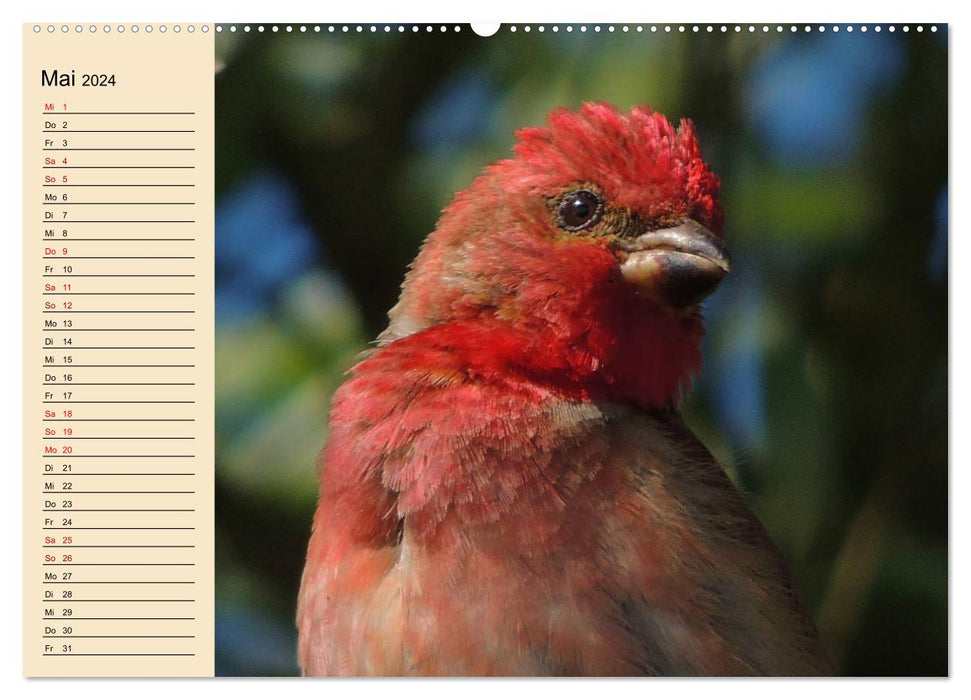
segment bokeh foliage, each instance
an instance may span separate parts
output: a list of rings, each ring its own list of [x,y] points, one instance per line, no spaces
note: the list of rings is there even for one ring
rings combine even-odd
[[[733,272],[707,305],[706,369],[684,407],[687,420],[721,460],[784,552],[841,673],[853,675],[940,675],[948,673],[947,32],[814,32],[692,33],[609,30],[508,31],[487,39],[463,31],[382,31],[376,31],[221,34],[217,40],[217,673],[265,675],[295,673],[294,605],[316,493],[314,461],[326,437],[327,401],[356,355],[382,329],[408,263],[449,198],[486,164],[509,153],[516,127],[541,124],[548,109],[602,99],[623,108],[646,103],[671,117],[694,119],[707,160],[721,176]]]

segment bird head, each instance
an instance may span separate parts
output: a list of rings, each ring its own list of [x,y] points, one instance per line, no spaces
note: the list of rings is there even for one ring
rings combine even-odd
[[[651,377],[655,387],[641,403],[649,405],[670,403],[700,365],[700,302],[716,288],[729,270],[729,257],[722,243],[723,214],[719,201],[720,181],[702,159],[693,125],[684,119],[676,130],[664,116],[645,107],[622,113],[607,104],[585,103],[579,111],[557,110],[550,113],[547,126],[519,129],[513,157],[493,164],[449,205],[407,275],[400,300],[390,313],[391,324],[379,340],[382,344],[444,322],[496,319],[542,334],[545,342],[575,353],[574,365],[587,362],[614,383],[628,380],[627,374]]]
[[[545,197],[557,238],[576,237],[605,246],[615,254],[622,278],[637,288],[640,294],[680,315],[691,310],[716,288],[729,269],[729,258],[721,242],[723,217],[719,199],[720,181],[702,159],[692,122],[683,119],[677,131],[662,114],[639,107],[624,115],[607,105],[587,103],[578,113],[562,110],[551,113],[548,128],[529,128],[518,131],[517,159],[504,166],[517,187]]]

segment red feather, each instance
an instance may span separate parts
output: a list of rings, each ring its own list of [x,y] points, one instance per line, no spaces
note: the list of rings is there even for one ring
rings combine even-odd
[[[703,162],[689,121],[675,130],[663,116],[641,108],[622,115],[606,105],[587,104],[577,113],[555,111],[547,128],[521,130],[515,158],[490,167],[449,205],[412,267],[379,348],[357,365],[333,399],[327,447],[321,457],[321,491],[299,601],[300,659],[305,673],[367,675],[820,673],[827,670],[811,624],[792,593],[781,557],[725,475],[672,411],[701,364],[699,314],[678,315],[642,297],[622,277],[606,237],[565,234],[554,222],[549,202],[569,187],[596,186],[609,203],[639,220],[659,225],[689,217],[722,235],[718,179]]]

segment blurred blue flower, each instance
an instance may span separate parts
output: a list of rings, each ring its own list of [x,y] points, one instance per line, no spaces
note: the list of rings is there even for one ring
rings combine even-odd
[[[247,608],[217,604],[215,620],[215,676],[295,675],[298,669],[296,658],[296,629],[291,626],[284,627],[267,615],[262,615]]]
[[[498,93],[485,69],[468,69],[456,73],[434,93],[412,123],[410,130],[411,139],[419,149],[437,150],[475,143],[480,140],[487,130],[498,100]]]
[[[298,198],[289,182],[274,172],[256,172],[240,186],[219,198],[215,218],[216,314],[218,324],[264,310],[276,293],[289,281],[297,277],[299,272],[314,265],[318,254],[318,245],[311,228],[300,215]]]
[[[811,40],[797,39],[784,41],[766,54],[754,65],[746,86],[747,111],[755,130],[764,143],[770,156],[780,164],[820,167],[845,164],[855,156],[864,135],[866,109],[875,96],[889,89],[901,75],[905,67],[904,49],[897,37],[889,34],[854,34],[828,32]]]
[[[729,437],[732,444],[746,453],[762,448],[766,433],[765,385],[762,340],[764,336],[762,325],[764,290],[753,270],[734,260],[731,283],[724,284],[705,304],[705,314],[722,338],[717,345],[706,340],[703,353],[706,358],[706,366],[701,378],[705,392],[710,398],[715,422]]]

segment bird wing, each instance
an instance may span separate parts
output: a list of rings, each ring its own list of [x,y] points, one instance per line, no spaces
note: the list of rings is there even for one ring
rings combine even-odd
[[[811,619],[801,605],[781,554],[721,467],[675,412],[646,412],[631,409],[612,419],[607,426],[611,448],[603,472],[622,474],[622,486],[602,494],[616,502],[617,521],[610,536],[601,542],[602,565],[614,571],[607,589],[617,620],[637,642],[646,673],[709,675],[814,675],[830,672]]]
[[[406,395],[393,391],[395,383],[416,381],[398,366],[376,378],[350,382],[353,402],[338,398],[332,418],[321,497],[303,579],[298,612],[300,666],[309,674],[390,675],[568,674],[811,675],[828,671],[812,623],[795,596],[782,556],[720,466],[676,414],[560,397],[529,383],[490,385],[447,373],[425,371]]]

